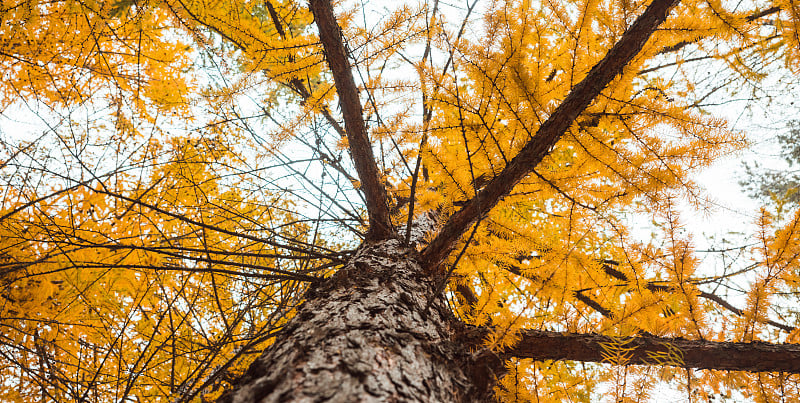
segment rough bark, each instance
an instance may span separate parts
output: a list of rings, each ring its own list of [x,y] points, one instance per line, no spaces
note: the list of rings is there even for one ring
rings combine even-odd
[[[367,240],[376,241],[387,239],[393,236],[394,231],[390,218],[386,192],[377,167],[363,117],[363,111],[343,40],[340,28],[336,21],[330,0],[311,0],[309,4],[319,31],[319,36],[325,52],[326,59],[332,72],[345,125],[345,130],[348,141],[348,148],[360,181],[360,188],[364,193],[370,224],[370,228],[366,236]]]
[[[403,246],[399,239],[363,246],[348,265],[323,283],[314,286],[306,295],[306,300],[269,349],[253,363],[236,388],[221,398],[220,402],[346,402],[379,401],[428,402],[484,401],[494,379],[486,380],[485,373],[471,374],[465,351],[451,340],[460,327],[442,296],[436,296],[429,310],[425,310],[427,300],[433,296],[434,285],[423,273],[416,259],[416,252]],[[473,380],[484,377],[483,385]]]
[[[800,373],[800,344],[776,344],[761,342],[740,343],[726,342],[719,342],[650,336],[642,336],[620,339],[594,334],[579,334],[529,330],[524,330],[519,344],[499,355],[502,359],[515,358],[530,358],[538,361],[545,360],[563,360],[593,362],[610,362],[606,357],[614,353],[612,345],[616,345],[622,348],[628,364],[649,365],[666,365],[698,369],[706,369],[738,371]],[[464,344],[479,345],[491,329],[476,327],[465,333]]]
[[[438,235],[423,252],[423,263],[430,268],[438,266],[449,254],[459,239],[479,218],[490,210],[503,198],[507,195],[516,184],[535,169],[580,114],[640,51],[653,32],[665,21],[671,9],[680,0],[654,0],[601,61],[593,67],[584,79],[576,85],[566,98],[540,127],[536,134],[508,164],[505,168],[459,210],[449,218]]]
[[[347,266],[328,279],[312,286],[305,296],[306,300],[276,338],[275,343],[261,355],[229,392],[218,401],[227,403],[258,402],[358,402],[366,401],[451,402],[487,401],[491,399],[492,388],[505,371],[504,362],[512,357],[539,360],[568,360],[603,363],[613,352],[613,345],[621,346],[628,364],[667,365],[700,369],[800,373],[800,345],[787,344],[715,342],[646,336],[618,339],[595,334],[576,334],[529,330],[523,331],[521,341],[506,351],[496,354],[480,347],[491,328],[467,326],[454,318],[442,295],[435,295],[435,284],[419,265],[417,253],[397,239],[363,246]],[[431,297],[432,302],[426,311],[426,305]]]

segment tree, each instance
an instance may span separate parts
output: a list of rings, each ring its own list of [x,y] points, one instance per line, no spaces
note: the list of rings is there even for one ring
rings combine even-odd
[[[757,160],[751,164],[744,163],[745,178],[739,182],[749,192],[751,197],[776,202],[782,210],[785,203],[791,206],[795,205],[800,201],[800,197],[797,193],[800,183],[800,179],[796,170],[761,168]],[[797,143],[797,139],[800,134],[800,123],[791,120],[787,125],[786,132],[780,133],[775,136],[780,155],[789,167],[795,166],[800,158],[800,147]]]
[[[689,176],[719,156],[745,146],[744,138],[712,114],[719,92],[740,93],[773,72],[798,71],[800,10],[790,1],[732,6],[714,1],[595,1],[467,3],[461,10],[434,1],[386,12],[378,23],[359,26],[359,13],[344,6],[338,16],[329,0],[247,2],[186,1],[44,2],[3,2],[1,46],[4,117],[37,118],[46,129],[35,141],[5,134],[2,176],[5,182],[0,217],[2,376],[4,400],[119,401],[170,396],[177,400],[263,401],[318,400],[484,401],[492,396],[508,401],[591,399],[604,384],[618,401],[646,397],[653,379],[678,383],[690,398],[739,394],[761,401],[795,398],[800,364],[796,319],[799,214],[780,229],[765,212],[745,269],[704,270],[673,204],[676,196],[702,203],[702,194]],[[624,215],[633,212],[651,216],[663,231],[649,244],[632,238]],[[742,307],[729,299],[740,289]],[[702,69],[720,69],[706,78]]]

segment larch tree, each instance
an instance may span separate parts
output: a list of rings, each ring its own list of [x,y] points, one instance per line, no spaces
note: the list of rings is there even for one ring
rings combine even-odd
[[[727,97],[779,97],[760,84],[774,75],[795,81],[800,69],[800,5],[792,0],[741,2],[658,0],[469,1],[459,6],[431,0],[412,4],[335,4],[328,0],[113,0],[3,0],[0,10],[1,128],[0,137],[0,400],[7,401],[451,401],[644,401],[660,382],[682,390],[688,400],[794,401],[800,399],[799,307],[800,214],[780,221],[763,211],[751,244],[736,249],[743,258],[719,269],[704,267],[675,205],[679,198],[702,207],[707,201],[691,175],[716,160],[746,146],[746,138],[714,113]],[[652,240],[635,239],[630,214],[653,220]]]

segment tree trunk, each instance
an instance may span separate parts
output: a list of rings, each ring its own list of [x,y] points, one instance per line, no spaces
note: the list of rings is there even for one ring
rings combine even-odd
[[[455,318],[432,278],[419,264],[419,254],[395,239],[362,246],[349,263],[332,277],[311,287],[297,313],[280,332],[275,341],[219,401],[225,403],[280,402],[361,402],[365,401],[440,402],[484,402],[492,399],[493,386],[505,371],[504,360],[514,357],[538,360],[571,360],[606,363],[604,344],[623,341],[630,350],[629,364],[749,371],[800,373],[800,348],[795,344],[735,343],[701,341],[640,335],[622,340],[594,334],[575,334],[528,330],[521,331],[521,341],[506,351],[495,354],[479,348],[490,329],[465,325]]]
[[[435,285],[419,265],[416,252],[405,247],[396,239],[361,247],[348,265],[329,279],[311,288],[305,296],[306,300],[275,341],[252,365],[233,390],[221,397],[220,402],[329,402],[390,401],[418,402],[487,401],[495,377],[486,377],[486,371],[476,374],[463,347],[453,340],[463,330],[441,295],[434,295]],[[426,311],[430,297],[434,299]]]

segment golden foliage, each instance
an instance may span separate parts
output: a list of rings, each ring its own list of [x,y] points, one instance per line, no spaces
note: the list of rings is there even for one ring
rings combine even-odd
[[[285,1],[151,0],[80,1],[3,0],[0,10],[0,110],[46,122],[41,138],[1,137],[0,274],[0,385],[1,401],[157,400],[170,396],[185,400],[214,399],[244,368],[242,357],[266,347],[300,301],[306,282],[339,268],[368,226],[336,116],[336,95],[306,3]],[[512,360],[496,391],[506,401],[590,401],[602,385],[616,385],[618,401],[647,399],[651,379],[674,380],[680,373],[626,367],[624,338],[638,333],[702,339],[797,341],[798,330],[780,333],[771,322],[780,299],[796,298],[800,284],[798,273],[800,214],[781,224],[764,211],[752,266],[740,277],[752,279],[739,312],[718,304],[706,284],[722,284],[729,276],[705,273],[673,203],[679,196],[701,205],[703,198],[691,176],[717,158],[747,146],[744,137],[703,105],[718,85],[734,94],[743,83],[755,83],[782,68],[797,73],[800,68],[800,9],[796,1],[779,0],[732,7],[723,1],[683,1],[643,50],[582,114],[536,169],[480,221],[470,242],[462,242],[448,290],[456,313],[469,324],[494,326],[485,348],[498,352],[516,343],[523,328],[612,334],[621,341],[605,351],[614,367]],[[345,10],[339,19],[364,91],[364,108],[397,228],[405,229],[412,202],[416,213],[431,211],[446,218],[500,172],[573,88],[608,51],[646,5],[640,1],[582,0],[536,2],[494,1],[480,6],[481,23],[463,22],[427,4],[401,7],[362,27],[365,10]],[[780,395],[797,397],[796,376],[707,373],[686,377],[705,396],[739,390],[758,401],[776,401]],[[627,213],[651,216],[658,231],[652,243],[632,238]],[[710,84],[689,73],[700,61],[725,73]],[[676,364],[680,356],[652,356],[653,364]],[[782,321],[796,328],[796,310],[784,309]],[[417,187],[412,187],[417,157],[422,158]],[[459,285],[472,292],[472,299],[460,294]]]

